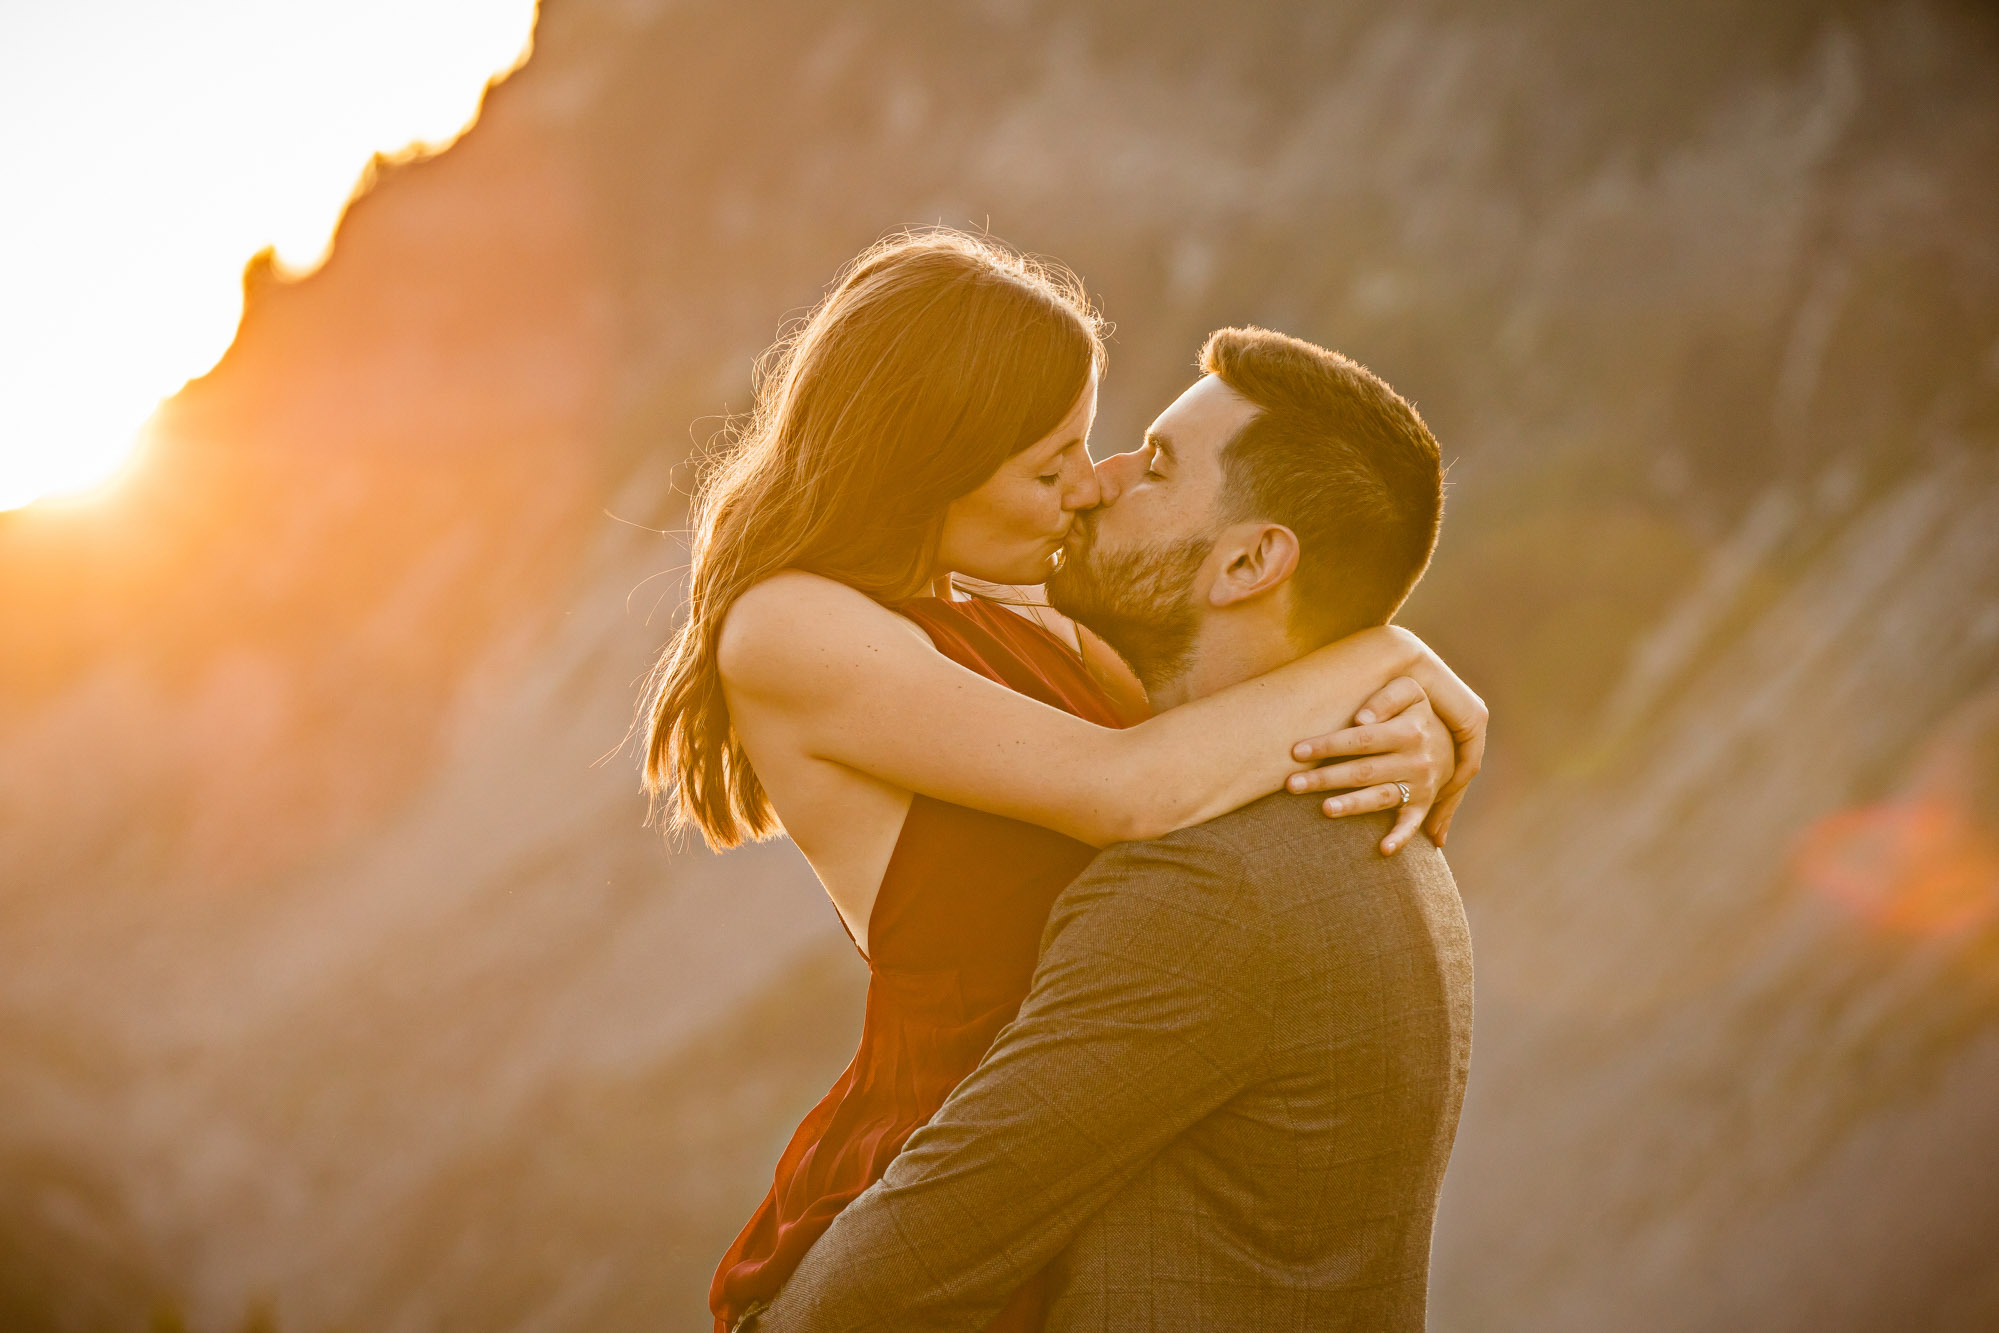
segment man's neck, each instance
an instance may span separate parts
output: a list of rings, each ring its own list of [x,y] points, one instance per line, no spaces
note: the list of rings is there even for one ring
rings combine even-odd
[[[1176,707],[1264,674],[1299,657],[1301,653],[1281,627],[1268,625],[1258,620],[1231,623],[1232,617],[1211,616],[1202,627],[1186,668],[1173,679],[1155,684],[1147,681],[1147,694],[1155,713]]]

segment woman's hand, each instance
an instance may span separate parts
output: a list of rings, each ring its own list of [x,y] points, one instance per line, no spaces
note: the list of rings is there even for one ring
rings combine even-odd
[[[1362,711],[1380,720],[1362,724],[1298,745],[1293,754],[1302,760],[1358,756],[1292,776],[1287,785],[1294,792],[1352,789],[1322,802],[1324,813],[1332,818],[1398,808],[1398,818],[1380,846],[1384,856],[1399,852],[1432,809],[1453,773],[1455,748],[1450,730],[1437,718],[1420,686],[1410,677],[1399,677],[1372,697]]]
[[[1362,788],[1324,802],[1327,815],[1338,816],[1398,807],[1402,810],[1381,848],[1386,855],[1400,850],[1420,823],[1441,848],[1465,788],[1481,766],[1489,714],[1484,703],[1424,646],[1415,671],[1437,682],[1435,698],[1415,676],[1397,677],[1372,696],[1355,715],[1355,727],[1298,744],[1293,757],[1305,762],[1364,755],[1294,776],[1288,784],[1293,791]],[[1409,799],[1404,803],[1400,783],[1409,785]]]
[[[1434,843],[1442,848],[1466,787],[1481,768],[1490,713],[1485,704],[1419,637],[1392,625],[1388,629],[1404,637],[1417,654],[1408,674],[1421,688],[1439,719],[1451,730],[1455,746],[1455,767],[1424,822]],[[1393,682],[1359,711],[1355,720],[1363,724],[1385,715],[1376,703],[1394,687]]]

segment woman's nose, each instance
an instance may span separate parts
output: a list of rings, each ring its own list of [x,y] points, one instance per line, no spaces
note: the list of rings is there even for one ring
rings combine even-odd
[[[1085,455],[1073,467],[1064,469],[1070,474],[1066,480],[1063,498],[1064,510],[1077,511],[1096,507],[1103,502],[1098,476]]]

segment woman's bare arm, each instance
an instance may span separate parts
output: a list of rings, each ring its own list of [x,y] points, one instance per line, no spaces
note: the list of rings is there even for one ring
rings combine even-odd
[[[931,797],[1050,827],[1095,845],[1153,837],[1224,813],[1274,790],[1308,765],[1292,753],[1294,740],[1339,730],[1387,680],[1421,669],[1427,649],[1408,633],[1388,628],[1351,637],[1274,671],[1123,730],[1101,727],[1007,689],[941,656],[916,627],[845,585],[811,575],[788,571],[750,590],[731,611],[722,634],[719,666],[731,698],[783,719],[791,743],[815,758],[842,764]]]

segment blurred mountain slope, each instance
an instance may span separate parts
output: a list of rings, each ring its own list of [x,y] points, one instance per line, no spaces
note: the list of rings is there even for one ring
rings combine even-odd
[[[1438,1249],[1443,1306],[1472,1328],[1610,1327],[1652,1310],[1644,1327],[1979,1329],[1999,1315],[1989,1254],[1999,1223],[1999,1151],[1983,1128],[1999,1095],[1999,805],[1999,477],[1989,456],[1959,455],[1857,510],[1750,628],[1693,670],[1681,693],[1626,742],[1643,766],[1554,782],[1459,861],[1511,889],[1473,904],[1480,965],[1481,1077],[1467,1110]]]
[[[629,752],[607,763],[674,606],[687,456],[747,394],[749,361],[855,250],[892,226],[968,222],[1077,266],[1118,325],[1097,445],[1122,449],[1183,383],[1210,327],[1255,320],[1346,349],[1415,398],[1456,460],[1444,549],[1408,615],[1494,702],[1495,756],[1451,851],[1474,915],[1482,990],[1474,1086],[1437,1240],[1440,1329],[1986,1327],[1999,1311],[1990,1269],[1995,958],[1980,838],[1999,835],[1980,700],[1999,682],[1999,44],[1985,11],[1942,4],[1463,5],[782,5],[547,0],[530,63],[489,95],[479,125],[438,158],[378,165],[323,270],[302,280],[253,264],[244,327],[225,362],[168,407],[141,475],[107,505],[0,514],[0,1180],[0,1312],[21,1328],[137,1327],[161,1303],[219,1330],[265,1300],[286,1329],[701,1327],[706,1272],[759,1195],[786,1132],[851,1050],[861,968],[790,850],[668,855],[644,828]]]

